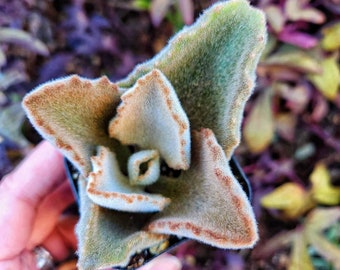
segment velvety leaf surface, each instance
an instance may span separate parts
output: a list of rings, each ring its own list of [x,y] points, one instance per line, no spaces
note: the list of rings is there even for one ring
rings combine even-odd
[[[140,251],[160,244],[167,239],[167,236],[143,231],[142,227],[144,223],[149,216],[144,214],[136,214],[132,215],[127,213],[115,211],[103,208],[91,202],[86,193],[86,183],[83,178],[79,183],[81,202],[80,210],[81,212],[81,217],[76,230],[79,243],[79,247],[78,251],[79,255],[78,267],[82,270],[88,270],[108,268],[114,266],[124,266],[128,264],[131,256]]]
[[[110,122],[109,131],[110,136],[118,140],[124,144],[136,144],[141,147],[147,149],[157,149],[162,157],[171,168],[179,170],[182,169],[188,169],[190,162],[190,139],[189,120],[184,112],[173,88],[168,80],[160,71],[155,69],[138,80],[133,88],[126,92],[121,97],[122,101],[117,110],[117,116]]]
[[[195,129],[206,128],[212,129],[225,152],[228,159],[240,141],[240,126],[244,105],[253,89],[255,76],[255,68],[266,39],[265,19],[262,13],[250,7],[248,2],[243,0],[233,0],[226,3],[216,4],[205,12],[192,26],[185,28],[173,38],[165,48],[152,60],[136,67],[128,78],[118,83],[119,87],[128,88],[133,86],[139,78],[155,68],[159,69],[171,83],[175,90],[190,121],[191,128]]]
[[[95,154],[96,149],[96,145],[110,146],[112,148],[118,143],[114,140],[109,138],[107,133],[107,129],[109,121],[115,114],[115,109],[118,104],[120,95],[117,86],[113,84],[105,77],[95,80],[84,79],[77,76],[71,76],[65,78],[46,83],[36,88],[24,98],[23,105],[30,120],[41,134],[63,152],[65,156],[69,158],[82,173],[86,175],[91,171],[90,157]]]
[[[128,178],[121,173],[116,157],[115,153],[111,152],[108,148],[101,147],[98,152],[99,152],[98,156],[92,158],[93,169],[88,178],[87,192],[92,201],[101,206],[120,211],[137,212],[153,212],[162,210],[166,205],[170,203],[170,200],[160,195],[150,194],[143,191],[143,186],[130,185]]]
[[[147,227],[149,231],[158,233],[173,234],[188,237],[218,247],[236,249],[250,247],[254,245],[258,238],[256,223],[250,204],[245,194],[240,185],[231,172],[226,158],[222,148],[218,143],[212,131],[208,129],[203,129],[199,132],[195,131],[192,135],[193,152],[192,155],[192,164],[189,170],[183,172],[179,178],[170,178],[162,177],[155,185],[150,188],[153,192],[161,192],[172,200],[171,204],[153,218],[153,220]]]
[[[160,175],[160,158],[159,154],[157,150],[143,150],[145,151],[140,151],[131,155],[128,161],[128,172],[129,180],[131,185],[149,185],[157,181]],[[147,167],[144,173],[142,169],[143,165]]]

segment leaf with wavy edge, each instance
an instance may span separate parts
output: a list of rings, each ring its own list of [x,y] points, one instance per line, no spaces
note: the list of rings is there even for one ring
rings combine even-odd
[[[192,26],[186,27],[170,40],[169,44],[153,59],[136,67],[128,78],[117,83],[120,87],[128,89],[134,85],[139,78],[156,68],[160,70],[172,84],[187,115],[192,129],[208,128],[212,129],[229,159],[240,140],[240,127],[244,106],[253,89],[255,77],[255,70],[260,54],[264,47],[266,38],[265,18],[262,12],[250,6],[246,0],[233,0],[231,1],[218,3],[207,9],[199,19]]]
[[[101,206],[120,211],[135,212],[153,212],[163,210],[164,207],[170,203],[169,199],[157,194],[150,194],[143,191],[143,187],[139,186],[131,186],[128,178],[121,173],[115,154],[105,147],[100,147],[98,150],[99,155],[91,158],[93,166],[93,172],[89,173],[87,191],[88,195],[93,202]]]
[[[112,147],[117,143],[107,135],[107,127],[109,122],[116,113],[116,108],[119,102],[120,94],[117,86],[109,81],[107,77],[103,77],[95,80],[90,80],[73,75],[68,77],[48,82],[39,86],[26,96],[23,101],[23,105],[30,120],[43,137],[47,139],[62,151],[65,156],[70,159],[79,170],[86,176],[91,170],[90,158],[95,152],[97,145],[102,145]]]
[[[128,161],[128,172],[129,180],[131,185],[148,185],[152,184],[157,181],[160,175],[160,158],[159,154],[157,150],[145,150],[132,154]],[[141,171],[141,167],[144,163],[147,167],[146,171],[144,173]]]
[[[80,220],[76,228],[76,232],[78,237],[78,253],[79,255],[78,268],[84,270],[101,269],[116,266],[127,266],[131,256],[145,249],[159,245],[166,240],[168,236],[159,234],[155,234],[141,230],[143,226],[150,215],[146,214],[134,214],[121,212],[103,208],[97,205],[93,204],[86,194],[86,184],[85,179],[80,179],[79,183],[80,199],[81,204],[80,209],[81,215]]]
[[[177,170],[184,169],[188,169],[190,162],[190,134],[188,118],[182,108],[175,91],[165,76],[159,70],[155,69],[138,80],[135,85],[121,96],[122,101],[117,110],[117,115],[111,122],[109,128],[109,134],[124,144],[135,144],[147,149],[157,149],[170,167]]]
[[[240,185],[231,172],[228,162],[222,148],[218,143],[212,131],[208,129],[202,129],[201,132],[192,132],[192,164],[189,170],[183,172],[179,178],[174,179],[163,177],[150,188],[154,192],[162,192],[162,195],[170,198],[172,202],[161,212],[156,214],[150,223],[147,227],[150,232],[169,234],[191,238],[217,247],[235,249],[252,247],[258,239],[256,221],[250,204],[245,194]]]

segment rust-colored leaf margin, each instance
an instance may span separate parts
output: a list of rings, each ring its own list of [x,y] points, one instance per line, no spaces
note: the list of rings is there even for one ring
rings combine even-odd
[[[115,109],[119,102],[120,93],[118,87],[109,81],[107,77],[103,77],[93,80],[82,78],[76,75],[72,75],[64,78],[48,82],[37,87],[24,98],[23,102],[23,106],[31,122],[44,138],[48,140],[63,152],[62,153],[86,176],[91,170],[90,157],[95,154],[96,146],[99,145],[114,147],[115,143],[107,134],[107,126],[110,120],[116,114]]]
[[[227,159],[222,148],[218,143],[212,131],[208,129],[203,129],[199,132],[195,131],[192,134],[192,144],[193,148],[192,159],[192,165],[188,171],[184,171],[179,178],[174,179],[163,177],[150,188],[153,192],[158,192],[162,191],[162,195],[170,198],[172,202],[161,212],[156,214],[147,228],[151,232],[169,234],[191,238],[220,248],[226,248],[235,249],[252,247],[258,239],[257,226],[251,206],[246,195],[238,182],[234,177],[229,167]]]
[[[117,115],[111,122],[109,128],[110,136],[117,139],[124,144],[135,144],[147,149],[157,149],[170,167],[177,170],[184,169],[188,169],[190,162],[190,136],[189,121],[178,99],[175,91],[166,77],[158,69],[154,69],[138,80],[134,87],[124,93],[121,97],[122,101],[117,110]]]
[[[119,168],[115,153],[104,147],[100,147],[98,156],[92,157],[93,171],[89,174],[88,181],[87,192],[91,200],[98,205],[111,209],[130,212],[154,212],[162,210],[167,205],[171,202],[169,199],[157,194],[151,194],[144,192],[142,186],[131,186],[128,178],[122,174]]]

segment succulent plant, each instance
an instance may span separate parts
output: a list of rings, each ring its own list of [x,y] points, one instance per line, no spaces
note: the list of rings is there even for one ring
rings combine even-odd
[[[126,79],[113,83],[105,77],[94,80],[81,78],[76,75],[48,82],[39,86],[25,97],[23,105],[30,120],[43,136],[61,150],[80,172],[80,219],[77,229],[79,244],[79,268],[84,270],[128,265],[131,256],[144,250],[162,250],[171,235],[189,238],[220,248],[238,249],[252,247],[258,239],[256,222],[250,202],[229,167],[229,161],[240,140],[240,129],[244,106],[254,87],[255,69],[266,40],[265,20],[262,13],[249,5],[246,0],[234,0],[214,4],[192,26],[186,27],[170,40],[168,45],[151,60],[136,67]]]

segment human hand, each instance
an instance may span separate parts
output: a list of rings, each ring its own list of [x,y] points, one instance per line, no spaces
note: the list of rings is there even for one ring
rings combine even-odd
[[[27,270],[36,269],[36,259],[33,250],[38,246],[42,246],[49,251],[55,260],[59,261],[68,257],[71,250],[75,250],[76,246],[76,239],[74,233],[74,226],[77,221],[77,217],[61,217],[62,212],[75,200],[65,174],[63,159],[62,155],[51,145],[46,142],[42,142],[13,172],[4,177],[0,184],[0,229],[2,237],[0,239],[0,269],[20,269]]]
[[[74,227],[77,221],[77,217],[71,216],[62,216],[63,211],[75,201],[64,169],[63,156],[51,145],[47,142],[42,142],[14,171],[3,178],[0,183],[0,269],[5,270],[10,269],[37,270],[34,249],[40,245],[50,252],[56,262],[63,260],[76,250],[77,242],[74,232]],[[168,255],[163,255],[141,268],[141,270],[154,270],[158,269],[175,270],[181,269],[180,263],[175,257]]]

